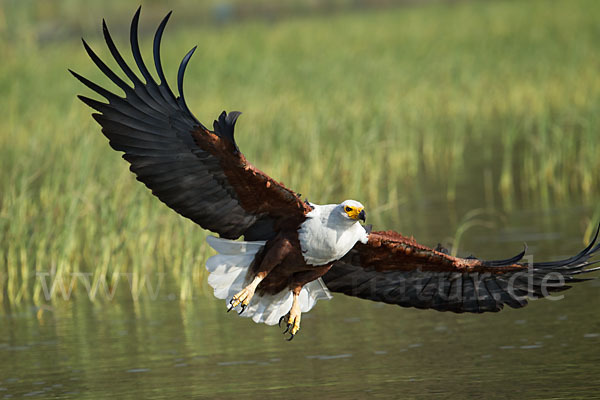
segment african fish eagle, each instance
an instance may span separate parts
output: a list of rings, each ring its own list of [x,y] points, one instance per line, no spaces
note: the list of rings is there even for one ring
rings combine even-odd
[[[208,230],[217,233],[219,237],[208,237],[207,242],[219,253],[207,260],[208,280],[218,298],[225,299],[228,307],[258,322],[273,324],[284,322],[292,340],[300,328],[301,313],[309,311],[318,299],[329,299],[332,292],[408,307],[445,311],[478,313],[501,310],[505,304],[514,308],[525,307],[528,298],[546,297],[550,293],[568,288],[567,284],[581,281],[580,274],[594,271],[590,257],[600,249],[600,244],[595,244],[598,232],[590,244],[578,254],[565,260],[527,264],[522,261],[525,251],[509,259],[494,261],[454,257],[442,248],[428,248],[393,231],[375,232],[362,225],[366,217],[364,205],[349,199],[339,204],[320,205],[302,201],[299,195],[251,165],[239,150],[234,139],[234,128],[240,112],[222,112],[210,130],[197,120],[187,106],[183,91],[184,73],[196,46],[187,53],[180,64],[177,77],[178,95],[173,94],[164,75],[160,54],[161,39],[171,12],[162,20],[154,36],[153,59],[158,82],[152,76],[142,58],[138,43],[138,27],[140,12],[138,8],[133,18],[130,31],[131,50],[139,72],[134,72],[118,51],[103,20],[103,34],[110,53],[132,85],[124,81],[103,62],[84,40],[85,50],[97,67],[126,94],[120,97],[74,72],[69,71],[85,85],[106,99],[107,103],[78,95],[83,102],[98,112],[93,114],[113,149],[123,152],[132,172],[166,205]]]

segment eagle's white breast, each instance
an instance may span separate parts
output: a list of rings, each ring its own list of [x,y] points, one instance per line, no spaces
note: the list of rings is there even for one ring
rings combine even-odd
[[[307,214],[307,218],[300,226],[298,230],[299,240],[303,255],[307,264],[318,266],[323,265],[341,258],[352,249],[357,242],[367,243],[368,235],[366,231],[358,221],[347,218],[343,212],[343,206],[334,204],[326,205],[321,205],[311,204],[314,208],[311,212]]]

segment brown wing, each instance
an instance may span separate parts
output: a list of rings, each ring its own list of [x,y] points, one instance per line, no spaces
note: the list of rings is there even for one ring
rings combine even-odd
[[[115,74],[93,51],[84,40],[84,47],[91,59],[106,76],[124,91],[126,97],[120,97],[72,71],[76,78],[106,99],[107,104],[79,95],[82,101],[99,112],[93,115],[113,148],[126,153],[122,156],[131,164],[130,169],[159,199],[182,215],[223,237],[234,239],[244,235],[247,240],[267,239],[273,236],[282,224],[300,224],[310,209],[296,194],[251,165],[240,152],[234,140],[233,130],[240,112],[222,113],[214,123],[214,131],[210,131],[197,120],[187,107],[183,93],[183,80],[185,69],[195,48],[188,52],[181,62],[177,76],[179,96],[175,97],[165,78],[160,57],[160,45],[163,32],[171,13],[164,18],[154,36],[154,64],[160,83],[156,82],[143,61],[138,44],[138,28],[140,8],[132,20],[130,35],[131,48],[135,62],[145,82],[132,71],[117,49],[103,20],[104,37],[111,54],[123,72],[132,82],[132,87]]]
[[[330,270],[323,278],[327,286],[331,291],[381,302],[425,309],[430,308],[440,311],[469,312],[477,313],[501,310],[505,304],[515,308],[526,306],[528,298],[546,297],[551,293],[569,288],[568,284],[585,280],[578,278],[579,274],[591,272],[600,268],[585,268],[596,263],[589,260],[600,248],[600,244],[596,244],[598,231],[590,244],[577,255],[565,260],[527,264],[521,262],[525,251],[510,259],[494,261],[485,261],[473,258],[458,258],[421,245],[395,232],[371,232],[367,244],[358,244],[342,259],[334,264]]]

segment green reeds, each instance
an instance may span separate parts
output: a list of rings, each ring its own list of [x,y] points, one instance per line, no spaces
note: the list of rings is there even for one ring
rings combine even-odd
[[[187,72],[186,93],[190,106],[207,125],[223,110],[241,110],[237,139],[246,156],[260,168],[317,203],[338,202],[351,197],[368,204],[370,210],[384,210],[387,219],[377,213],[369,213],[377,227],[391,228],[403,217],[400,204],[419,202],[425,187],[437,186],[450,202],[459,200],[464,189],[473,185],[484,187],[470,195],[483,198],[479,208],[493,203],[507,209],[522,203],[546,206],[556,202],[591,201],[600,194],[600,53],[598,51],[600,4],[596,1],[461,2],[332,16],[291,19],[274,24],[248,21],[217,28],[176,22],[189,20],[176,11],[162,43],[164,64],[169,78],[174,78],[179,58],[196,43],[199,49]],[[76,93],[92,94],[67,74],[67,67],[112,88],[86,56],[75,34],[60,41],[43,42],[39,35],[36,11],[20,9],[17,4],[3,9],[5,24],[0,24],[0,303],[39,302],[63,298],[63,291],[74,288],[73,295],[97,299],[97,294],[119,285],[131,285],[131,296],[135,298],[157,284],[157,276],[168,276],[178,284],[180,298],[191,298],[202,283],[203,265],[210,252],[204,242],[207,233],[165,207],[127,171],[127,163],[111,150],[90,116],[91,110],[75,99]],[[100,17],[106,17],[116,39],[126,53],[126,27],[112,23],[110,10],[93,18],[99,20],[94,28],[83,26],[86,37],[103,58],[111,60],[101,39]],[[143,14],[142,25],[149,34],[167,9]],[[86,294],[79,274],[88,273],[90,288]],[[47,274],[48,300],[39,274]],[[147,53],[152,38],[144,35],[142,42]],[[86,5],[69,2],[69,12]],[[118,24],[128,24],[121,16],[114,16]]]

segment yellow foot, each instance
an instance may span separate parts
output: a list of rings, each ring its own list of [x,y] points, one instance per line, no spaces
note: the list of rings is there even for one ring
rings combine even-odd
[[[280,328],[283,321],[287,321],[287,326],[283,334],[289,333],[290,337],[286,340],[291,341],[295,336],[300,329],[301,313],[298,307],[293,306],[291,310],[285,315],[280,318],[279,323]]]
[[[239,314],[243,313],[250,302],[254,294],[254,288],[248,286],[233,296],[230,302],[230,306],[227,312],[229,312],[233,309],[239,305],[241,305],[241,310]]]

